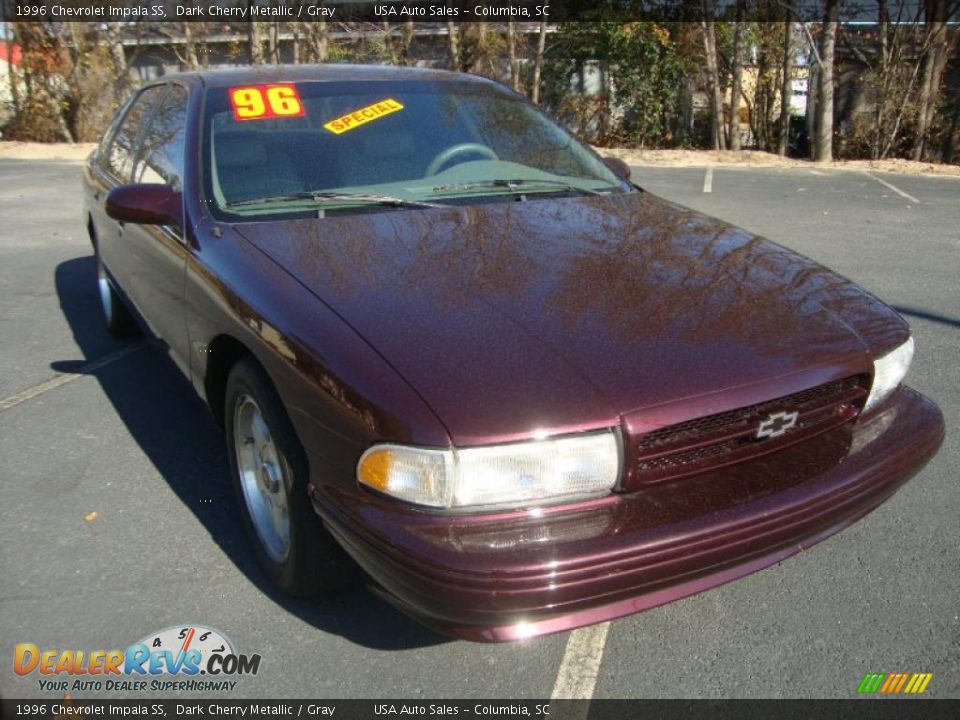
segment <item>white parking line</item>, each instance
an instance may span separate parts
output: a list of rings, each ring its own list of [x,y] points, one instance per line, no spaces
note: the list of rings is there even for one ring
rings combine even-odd
[[[873,179],[904,198],[916,204],[920,204],[919,200],[913,196],[905,192],[888,182],[868,172],[864,171],[864,174]]]
[[[81,367],[77,372],[60,374],[54,377],[4,399],[0,400],[0,413],[22,403],[79,378],[88,375],[94,371],[119,360],[146,345],[142,341],[119,349]]]
[[[704,179],[703,188],[703,193],[712,193],[713,172],[713,168],[707,168]]]
[[[592,698],[603,656],[610,622],[599,624],[574,630],[569,636],[563,657],[551,696],[551,700],[566,699],[588,700]]]

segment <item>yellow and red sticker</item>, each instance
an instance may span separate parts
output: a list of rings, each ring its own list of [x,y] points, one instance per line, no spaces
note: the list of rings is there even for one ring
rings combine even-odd
[[[403,109],[403,105],[394,99],[387,98],[339,117],[324,124],[324,128],[335,134],[340,134]]]
[[[297,117],[304,116],[305,112],[296,87],[288,84],[272,84],[229,88],[229,95],[233,109],[234,118],[239,121]]]

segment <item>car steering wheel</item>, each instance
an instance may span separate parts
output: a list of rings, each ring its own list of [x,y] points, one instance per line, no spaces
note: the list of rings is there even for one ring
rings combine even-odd
[[[498,155],[490,148],[484,145],[477,143],[461,143],[447,148],[436,155],[429,164],[424,177],[429,177],[437,174],[440,169],[456,156],[461,154],[472,153],[479,154],[493,160],[499,160]]]

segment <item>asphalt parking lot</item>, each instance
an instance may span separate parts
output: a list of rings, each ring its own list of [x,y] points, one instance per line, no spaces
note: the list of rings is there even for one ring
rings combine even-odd
[[[270,591],[247,546],[228,485],[222,437],[176,368],[145,343],[118,344],[102,328],[91,249],[82,225],[79,163],[0,160],[0,330],[0,458],[0,544],[0,697],[63,697],[39,691],[36,675],[23,679],[12,672],[13,645],[27,641],[49,649],[120,649],[156,630],[189,622],[223,630],[239,651],[263,656],[260,674],[242,679],[231,697],[537,698],[574,692],[602,697],[852,697],[865,672],[932,672],[928,697],[960,697],[960,442],[955,431],[960,424],[960,179],[833,171],[758,169],[634,168],[634,180],[656,193],[771,237],[853,278],[901,311],[913,326],[918,348],[909,383],[939,402],[948,423],[947,441],[935,460],[888,503],[848,530],[781,564],[721,588],[588,631],[507,645],[482,645],[448,640],[422,628],[362,589],[319,601],[291,601]]]

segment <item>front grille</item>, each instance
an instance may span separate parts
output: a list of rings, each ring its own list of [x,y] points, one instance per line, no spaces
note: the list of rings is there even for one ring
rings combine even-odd
[[[814,436],[851,420],[858,415],[867,395],[869,376],[854,376],[758,404],[695,419],[651,431],[639,437],[635,445],[636,477],[640,483],[658,482],[695,474],[759,456]],[[768,429],[779,430],[778,424],[789,423],[794,412],[798,413],[794,424],[782,434],[771,437],[757,437],[762,423],[767,422]]]

